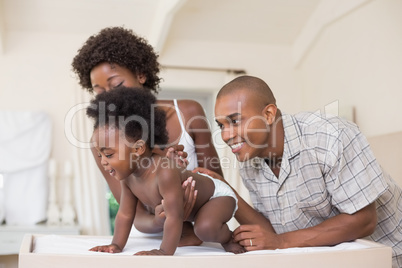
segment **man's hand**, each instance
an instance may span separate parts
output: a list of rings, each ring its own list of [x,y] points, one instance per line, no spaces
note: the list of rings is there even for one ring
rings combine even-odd
[[[281,248],[280,243],[280,236],[274,233],[259,225],[242,225],[235,229],[233,233],[234,241],[239,243],[241,245],[248,251],[268,249],[274,249]]]

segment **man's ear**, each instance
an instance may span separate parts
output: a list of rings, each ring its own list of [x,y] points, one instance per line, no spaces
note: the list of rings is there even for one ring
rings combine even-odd
[[[143,74],[138,74],[137,77],[137,79],[142,86],[146,81],[147,79],[145,75]]]
[[[140,139],[135,142],[133,147],[132,152],[138,155],[142,155],[146,150],[146,142],[143,140]]]
[[[276,112],[277,114],[277,106],[274,104],[268,104],[268,105],[264,107],[263,112],[263,116],[264,116],[266,120],[268,125],[270,125],[275,122]]]

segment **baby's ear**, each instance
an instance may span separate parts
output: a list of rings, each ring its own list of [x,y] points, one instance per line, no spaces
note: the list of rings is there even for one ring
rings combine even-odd
[[[144,140],[140,139],[141,140],[137,140],[134,145],[133,148],[134,153],[139,154],[137,155],[142,155],[146,150],[146,142]]]
[[[263,114],[266,120],[268,125],[270,125],[275,122],[276,112],[277,114],[277,108],[275,104],[269,104],[263,108]]]

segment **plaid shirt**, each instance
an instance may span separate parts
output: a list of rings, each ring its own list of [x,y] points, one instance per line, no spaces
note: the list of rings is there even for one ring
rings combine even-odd
[[[373,154],[367,141],[355,124],[336,117],[324,117],[317,113],[300,113],[294,116],[285,114],[282,117],[285,132],[283,157],[278,179],[262,158],[255,158],[240,164],[240,174],[248,190],[255,209],[269,219],[277,233],[282,233],[315,226],[329,218],[342,213],[352,214],[376,201],[378,221],[377,229],[368,239],[393,247],[393,267],[402,267],[402,191],[390,177],[382,171]]]

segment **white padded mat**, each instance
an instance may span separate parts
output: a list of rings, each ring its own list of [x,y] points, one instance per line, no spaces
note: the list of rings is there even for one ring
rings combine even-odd
[[[94,246],[110,244],[113,237],[76,236],[54,235],[43,235],[35,238],[33,245],[33,253],[42,254],[66,254],[89,255],[102,255],[106,254],[115,256],[124,255],[131,255],[139,251],[148,250],[159,248],[161,241],[161,236],[138,236],[130,237],[123,252],[114,254],[98,252],[92,252],[88,250]],[[357,242],[347,242],[331,247],[315,247],[295,248],[271,250],[263,250],[247,252],[243,254],[262,254],[295,253],[309,252],[332,251],[369,248],[368,246]],[[178,247],[174,256],[207,255],[230,255],[234,253],[225,252],[219,243],[204,243],[200,246]]]

